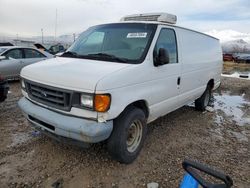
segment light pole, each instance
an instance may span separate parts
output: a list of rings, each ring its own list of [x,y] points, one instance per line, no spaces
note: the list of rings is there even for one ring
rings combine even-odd
[[[56,44],[57,31],[57,10],[56,8],[56,12],[55,25],[55,42]]]
[[[43,28],[41,28],[42,40],[42,45],[44,43],[43,34]]]
[[[16,45],[17,47],[18,39],[18,34],[16,34]]]

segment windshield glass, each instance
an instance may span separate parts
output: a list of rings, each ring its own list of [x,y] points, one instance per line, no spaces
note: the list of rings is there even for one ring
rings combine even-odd
[[[157,25],[153,24],[135,23],[119,23],[115,24],[109,24],[92,27],[87,30],[81,34],[73,45],[61,56],[68,57],[74,57],[79,58],[94,59],[98,60],[118,62],[129,63],[141,63],[144,59],[146,55],[151,42],[155,32]]]

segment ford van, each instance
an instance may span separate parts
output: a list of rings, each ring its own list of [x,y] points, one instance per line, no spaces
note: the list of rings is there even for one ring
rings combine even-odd
[[[91,27],[82,33],[67,51],[59,57],[47,60],[42,63],[31,65],[21,69],[21,84],[24,97],[19,101],[19,105],[32,126],[56,138],[62,138],[79,141],[83,144],[106,141],[108,150],[112,157],[122,163],[132,163],[139,154],[147,135],[147,124],[195,100],[195,109],[203,111],[209,103],[212,91],[220,85],[220,78],[222,67],[222,52],[219,40],[211,36],[189,29],[181,27],[176,25],[177,16],[165,13],[156,13],[154,14],[144,14],[125,16],[119,22],[99,25]]]

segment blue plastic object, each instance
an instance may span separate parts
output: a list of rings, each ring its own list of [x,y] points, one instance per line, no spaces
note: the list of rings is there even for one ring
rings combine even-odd
[[[190,174],[186,173],[183,178],[180,188],[198,188],[199,184],[198,183]]]
[[[31,132],[32,136],[34,136],[35,137],[40,136],[41,133],[39,132],[41,131],[35,130],[33,132],[32,130],[32,134]]]

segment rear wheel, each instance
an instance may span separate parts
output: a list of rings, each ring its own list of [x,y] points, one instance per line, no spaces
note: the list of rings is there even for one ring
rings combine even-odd
[[[109,139],[107,144],[110,155],[116,160],[122,163],[126,163],[127,164],[131,163],[136,159],[139,154],[144,142],[146,135],[147,130],[146,123],[146,118],[144,112],[140,109],[133,107],[129,107],[116,119],[114,121],[114,127],[111,135]]]
[[[195,108],[200,111],[204,111],[208,105],[210,101],[212,93],[212,87],[209,85],[208,85],[205,91],[202,95],[201,97],[196,100],[195,101]]]

